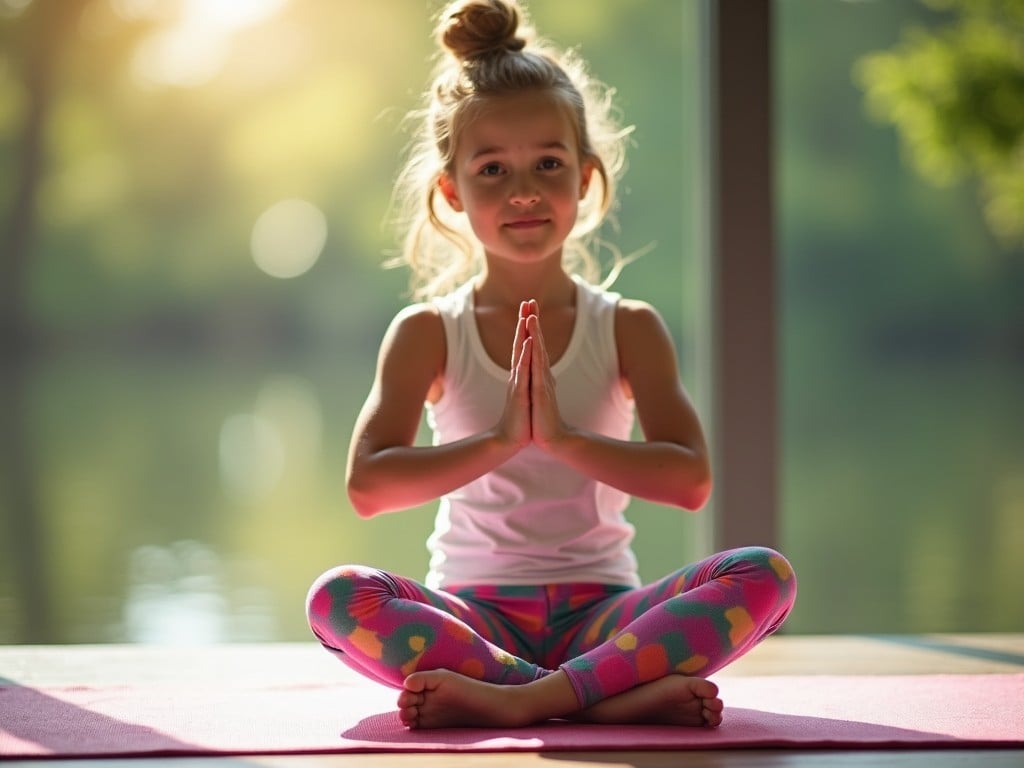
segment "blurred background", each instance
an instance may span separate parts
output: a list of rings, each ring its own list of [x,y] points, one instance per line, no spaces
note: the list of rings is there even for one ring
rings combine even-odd
[[[427,83],[435,2],[400,0],[0,0],[0,643],[190,643],[310,640],[302,605],[310,581],[333,564],[357,560],[421,578],[433,505],[368,521],[354,517],[344,492],[344,470],[351,424],[370,384],[378,345],[391,316],[406,303],[406,272],[380,268],[398,244],[387,218],[391,185],[408,137],[403,119]],[[800,574],[800,596],[788,632],[1024,631],[1024,133],[1024,5],[1018,0],[776,0],[774,36],[782,375],[782,547]],[[528,7],[544,36],[581,51],[597,77],[616,87],[623,119],[637,126],[617,220],[604,234],[626,253],[653,247],[618,280],[618,290],[658,305],[676,337],[685,382],[696,380],[698,227],[701,105],[699,3],[674,0],[535,0]],[[655,578],[704,553],[695,516],[636,502],[631,508],[643,578]]]

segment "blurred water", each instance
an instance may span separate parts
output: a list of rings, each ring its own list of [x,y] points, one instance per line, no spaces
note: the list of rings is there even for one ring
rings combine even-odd
[[[427,567],[423,543],[433,519],[431,506],[366,522],[355,517],[344,498],[343,477],[349,430],[367,382],[356,366],[319,369],[292,364],[240,370],[204,359],[115,366],[73,358],[48,360],[33,371],[25,444],[4,446],[5,456],[30,456],[34,526],[20,524],[9,494],[3,498],[3,560],[0,569],[0,642],[122,642],[183,644],[311,639],[302,614],[305,590],[319,572],[342,561],[366,562],[419,578]],[[876,388],[860,387],[860,400],[836,408],[828,425],[792,418],[786,422],[784,544],[801,577],[801,596],[790,630],[884,632],[1024,629],[1019,587],[1024,579],[1024,399],[1019,397],[1019,372],[1008,369],[999,376],[948,376],[925,387],[921,375],[888,373]],[[647,578],[655,578],[697,555],[694,521],[672,510],[636,504],[637,548]],[[33,537],[14,538],[15,531],[35,530]]]

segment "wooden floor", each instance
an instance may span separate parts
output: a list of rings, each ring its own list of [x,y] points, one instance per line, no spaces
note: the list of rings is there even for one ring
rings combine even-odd
[[[726,750],[667,752],[602,752],[374,754],[176,758],[154,759],[4,761],[11,768],[286,768],[531,768],[669,768],[736,768],[892,766],[898,768],[1005,768],[1024,768],[1024,749],[819,751],[819,750]],[[317,675],[324,669],[322,650],[312,644],[280,644],[183,648],[162,648],[150,646],[0,646],[0,677],[26,685],[110,684],[127,680],[142,681],[236,679],[258,669],[261,681],[284,683]],[[1024,672],[1024,635],[853,636],[779,636],[770,638],[750,654],[716,675],[859,674],[867,675],[944,673],[965,674]]]

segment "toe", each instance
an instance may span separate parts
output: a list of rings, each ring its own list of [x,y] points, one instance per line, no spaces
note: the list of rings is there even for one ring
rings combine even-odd
[[[701,678],[695,678],[691,687],[691,691],[697,696],[704,699],[712,699],[717,697],[719,692],[717,685],[709,680]]]
[[[702,702],[704,709],[715,712],[721,712],[724,708],[724,704],[722,700],[718,698],[712,698],[708,699],[703,699]]]
[[[409,728],[417,728],[419,717],[419,712],[418,707],[413,706],[411,707],[404,707],[398,710],[399,718],[403,725]]]
[[[422,693],[407,690],[403,690],[398,697],[397,704],[399,708],[415,707],[420,705],[424,702],[424,697]]]
[[[717,699],[710,699],[702,702],[702,709],[701,714],[706,726],[711,727],[717,727],[722,723],[723,717],[723,706],[721,700]]]

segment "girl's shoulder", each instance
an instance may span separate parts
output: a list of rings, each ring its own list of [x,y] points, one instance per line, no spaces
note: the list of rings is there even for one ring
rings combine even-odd
[[[437,305],[433,299],[425,301],[408,304],[398,311],[395,317],[395,321],[404,321],[410,318],[432,317],[437,317],[439,313]]]
[[[437,309],[429,303],[409,305],[397,313],[391,322],[379,351],[376,387],[393,395],[414,392],[411,396],[421,403],[423,397],[436,399],[437,382],[444,368],[446,349],[445,337],[441,319]]]
[[[444,343],[444,331],[440,311],[433,303],[424,302],[409,305],[398,312],[392,320],[387,333],[386,347],[399,346],[403,349],[429,348]]]
[[[670,332],[662,317],[655,307],[646,301],[622,298],[618,301],[615,311],[615,331],[616,343],[620,352],[634,350],[644,353],[650,353],[656,350],[666,351],[666,346],[671,348],[673,344]]]
[[[447,352],[446,324],[450,326],[457,325],[459,316],[472,311],[472,281],[464,284],[450,293],[418,303],[411,304],[400,310],[393,320],[388,332],[388,346],[400,346],[403,351],[412,349],[429,356],[444,358]]]
[[[616,325],[630,331],[647,331],[655,327],[664,325],[661,315],[654,306],[643,300],[624,298],[619,298],[616,307]]]

